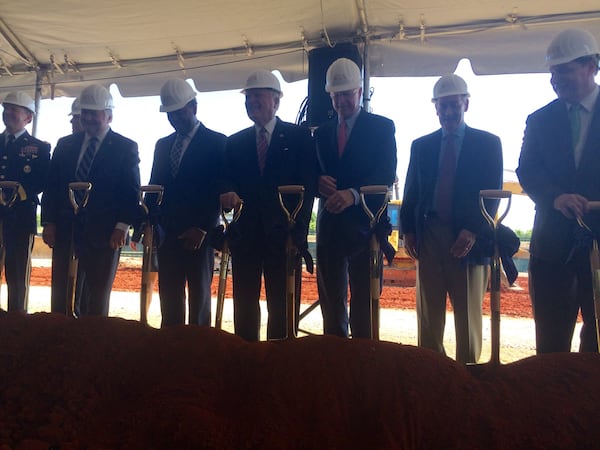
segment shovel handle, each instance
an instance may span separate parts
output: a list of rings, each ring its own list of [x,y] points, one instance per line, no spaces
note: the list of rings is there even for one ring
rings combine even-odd
[[[486,220],[494,229],[499,225],[506,216],[510,209],[511,202],[512,196],[512,192],[507,190],[481,190],[479,193],[480,207],[482,214]],[[491,216],[489,212],[486,207],[485,202],[486,199],[493,199],[495,200],[508,199],[506,207],[504,211],[500,216],[495,218]]]
[[[589,201],[588,204],[589,209],[592,210],[600,210],[600,201]]]
[[[278,187],[279,200],[281,207],[285,214],[288,220],[288,224],[292,226],[296,219],[298,214],[303,206],[305,188],[301,185],[283,185]],[[291,212],[287,209],[283,200],[283,195],[287,195],[285,194],[299,195],[299,199],[294,210]]]
[[[389,190],[387,185],[370,185],[368,186],[364,186],[360,188],[360,198],[363,209],[369,218],[371,228],[374,227],[381,217],[387,206],[389,198]],[[376,213],[370,210],[366,202],[365,197],[368,195],[384,195],[384,198],[380,207]]]
[[[15,181],[0,181],[0,205],[10,208],[15,202],[18,196],[18,192],[20,187],[20,183]],[[8,197],[5,197],[5,189],[9,193]]]
[[[92,188],[92,183],[88,182],[72,182],[68,184],[69,195],[69,199],[74,211],[75,215],[77,215],[80,209],[85,207],[89,199],[89,195]],[[84,191],[84,195],[80,205],[75,198],[75,191]]]
[[[152,193],[157,195],[155,205],[160,206],[162,202],[164,193],[164,187],[161,185],[146,185],[140,187],[139,196],[139,203],[147,216],[149,213],[149,209],[147,204],[145,200],[145,194]]]
[[[232,223],[237,221],[242,212],[243,206],[244,205],[243,201],[240,201],[239,206],[238,204],[237,209],[234,208],[232,217],[231,221],[228,220],[226,214],[225,210],[221,209],[221,215],[222,219],[225,229]]]

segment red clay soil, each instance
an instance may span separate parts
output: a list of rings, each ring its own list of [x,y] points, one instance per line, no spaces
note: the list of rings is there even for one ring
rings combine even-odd
[[[442,355],[412,346],[366,340],[318,336],[279,342],[247,343],[234,335],[207,327],[181,326],[161,330],[117,318],[69,319],[61,315],[9,313],[0,318],[0,450],[167,449],[328,449],[573,449],[598,448],[600,440],[598,409],[600,402],[600,354],[558,354],[533,357],[499,367],[486,365],[469,369]]]
[[[527,278],[520,277],[515,283],[516,289],[503,289],[501,293],[501,313],[506,316],[519,317],[532,317],[531,305],[528,294]],[[414,287],[386,286],[383,289],[380,300],[381,308],[406,309],[415,309],[415,291]],[[114,291],[139,292],[141,281],[141,271],[139,267],[132,267],[131,264],[121,263],[113,287]],[[313,303],[317,299],[316,276],[304,272],[302,286],[302,302]],[[31,280],[32,285],[50,286],[50,267],[34,267],[32,271]],[[218,274],[214,275],[212,289],[212,294],[216,297],[218,284]],[[489,314],[489,294],[487,294],[483,304],[484,314]],[[231,275],[227,283],[226,297],[231,298],[232,294]]]

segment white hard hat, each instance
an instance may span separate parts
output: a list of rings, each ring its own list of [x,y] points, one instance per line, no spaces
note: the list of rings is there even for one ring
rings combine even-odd
[[[193,88],[185,80],[178,78],[174,78],[166,81],[162,87],[160,93],[161,103],[160,112],[172,112],[180,109],[196,97],[196,94]]]
[[[362,87],[362,79],[360,70],[357,64],[353,61],[347,58],[339,58],[330,65],[326,73],[326,80],[325,91],[329,93],[341,92],[359,88]]]
[[[594,36],[586,30],[578,29],[567,29],[558,34],[551,42],[547,49],[546,56],[546,63],[547,67],[563,64],[574,60],[581,57],[600,54],[598,44]]]
[[[79,97],[81,110],[87,109],[88,110],[105,110],[114,108],[113,99],[108,89],[101,85],[93,84],[83,89]]]
[[[35,114],[35,103],[33,99],[29,95],[24,92],[20,91],[12,92],[7,94],[4,98],[2,102],[4,104],[10,104],[20,106],[25,108],[31,112],[31,113]]]
[[[279,93],[280,97],[284,95],[283,94],[279,81],[275,75],[271,72],[267,70],[262,69],[254,72],[249,75],[246,81],[244,88],[241,92],[245,93],[246,90],[251,89],[270,89]]]
[[[74,116],[77,115],[81,115],[81,109],[80,102],[79,98],[75,98],[75,99],[72,103],[71,107],[71,111],[68,115]]]
[[[469,96],[469,94],[466,82],[460,76],[453,74],[449,74],[441,77],[434,85],[432,102],[433,102],[442,97],[457,95],[464,95]]]

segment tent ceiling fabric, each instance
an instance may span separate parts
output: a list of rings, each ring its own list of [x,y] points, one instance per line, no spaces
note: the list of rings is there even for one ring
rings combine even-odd
[[[73,0],[30,0],[23,2],[0,0],[0,91],[20,89],[33,93],[38,80],[43,98],[62,95],[74,96],[88,83],[117,84],[123,96],[156,95],[165,78],[175,76],[193,79],[199,92],[240,88],[249,72],[258,68],[278,69],[288,82],[302,79],[308,76],[308,50],[342,42],[355,42],[362,50],[367,43],[371,76],[432,76],[453,72],[461,58],[469,58],[476,74],[544,72],[543,55],[548,42],[561,29],[576,26],[588,29],[600,40],[600,13],[597,0],[564,1],[552,0],[516,0],[512,2],[492,0],[263,0],[259,2],[240,0],[199,1],[195,0],[145,0],[107,0],[100,2]]]

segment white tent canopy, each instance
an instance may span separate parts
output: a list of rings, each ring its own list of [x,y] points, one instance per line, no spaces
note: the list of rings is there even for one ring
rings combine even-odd
[[[460,59],[468,57],[476,74],[526,73],[544,71],[543,52],[552,37],[562,29],[575,26],[587,29],[600,38],[600,14],[598,0],[559,1],[555,0],[365,0],[224,0],[207,1],[193,0],[105,0],[101,2],[85,0],[0,0],[0,92],[17,89],[39,94],[44,98],[64,95],[75,96],[88,83],[117,84],[123,96],[156,95],[165,78],[176,75],[193,79],[199,92],[239,88],[249,72],[257,68],[277,69],[288,82],[308,77],[308,51],[314,48],[351,42],[367,50],[370,76],[425,76],[453,72]]]

